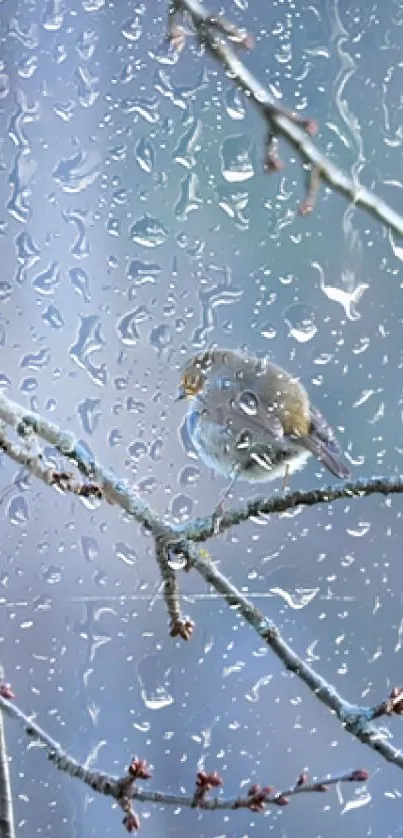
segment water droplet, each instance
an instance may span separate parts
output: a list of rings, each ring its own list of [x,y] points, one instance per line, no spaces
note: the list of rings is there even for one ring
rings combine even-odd
[[[98,41],[98,37],[97,33],[93,30],[84,30],[79,37],[76,44],[76,50],[79,56],[82,60],[87,61],[93,57],[96,47]]]
[[[135,151],[135,155],[137,162],[140,167],[144,172],[149,173],[153,170],[155,161],[155,155],[153,145],[148,140],[141,138],[137,144]]]
[[[152,248],[163,244],[166,239],[168,232],[161,222],[154,218],[146,214],[131,226],[129,234],[133,242],[145,247]]]
[[[101,172],[101,156],[100,152],[92,151],[88,153],[81,151],[69,158],[62,159],[53,171],[53,178],[60,186],[64,192],[73,194],[81,192],[94,182]]]
[[[133,548],[122,541],[119,541],[114,544],[114,552],[118,559],[119,559],[129,566],[135,565],[138,561],[138,555]]]
[[[236,400],[237,404],[245,414],[249,416],[253,416],[257,414],[258,409],[259,405],[259,400],[257,395],[253,391],[249,390],[244,390],[238,395]]]
[[[89,536],[81,536],[81,549],[84,559],[90,563],[99,556],[100,551],[98,542],[96,538]]]
[[[61,276],[60,270],[57,262],[52,262],[46,269],[33,278],[32,283],[33,287],[36,291],[38,293],[42,295],[51,295],[59,283]]]
[[[22,368],[27,368],[35,370],[40,369],[46,366],[50,361],[50,349],[43,349],[35,353],[27,354],[21,359],[20,366]]]
[[[98,11],[103,8],[105,4],[105,0],[82,0],[82,4],[83,10],[89,12],[93,12]]]
[[[38,382],[36,378],[32,377],[27,377],[21,381],[20,388],[20,392],[27,395],[35,391],[39,387]]]
[[[235,443],[236,449],[242,452],[250,448],[252,444],[252,436],[250,432],[245,430],[240,433],[237,437]],[[252,415],[254,414],[249,414]]]
[[[316,312],[309,310],[305,305],[297,304],[288,308],[284,314],[284,319],[289,328],[289,336],[293,337],[298,343],[305,343],[313,339],[318,332],[318,328],[315,321],[317,316]]]
[[[178,483],[183,487],[196,484],[200,477],[200,468],[190,465],[183,467],[178,476]]]
[[[128,41],[132,43],[137,42],[141,38],[142,32],[142,28],[138,17],[135,14],[133,17],[125,21],[122,27],[122,34]]]
[[[46,309],[42,315],[43,321],[55,329],[61,329],[64,325],[64,321],[60,312],[54,305],[49,305]]]
[[[89,236],[88,225],[90,220],[90,216],[88,212],[83,210],[76,209],[63,212],[63,219],[70,223],[75,224],[77,231],[77,236],[70,249],[71,254],[77,259],[85,259],[89,254]]]
[[[149,318],[149,313],[145,307],[140,306],[129,312],[119,319],[117,323],[117,331],[119,338],[124,345],[130,346],[134,346],[140,338],[140,334],[138,328],[139,324]]]
[[[161,351],[169,347],[172,343],[173,338],[172,331],[171,327],[165,324],[162,324],[153,328],[150,334],[150,343],[152,347],[158,351]]]
[[[187,559],[183,554],[179,552],[175,553],[170,553],[168,557],[168,563],[171,568],[175,571],[179,571],[183,569],[187,566]]]
[[[80,296],[82,296],[86,303],[91,301],[90,284],[90,279],[88,273],[84,269],[80,268],[71,268],[68,273],[72,285]]]
[[[267,322],[261,326],[261,334],[265,339],[270,340],[274,339],[277,335],[277,330],[273,323]]]
[[[62,580],[62,568],[52,565],[48,565],[42,569],[42,575],[44,580],[50,585],[59,584]]]
[[[296,589],[291,592],[278,587],[269,589],[271,593],[281,596],[292,609],[296,610],[300,610],[310,603],[317,595],[320,589],[319,588],[305,589]]]
[[[6,514],[12,524],[19,525],[26,524],[29,519],[29,513],[28,504],[25,496],[20,494],[13,497],[8,504]]]
[[[180,137],[174,150],[173,155],[174,160],[185,168],[188,169],[192,169],[197,162],[195,154],[196,151],[200,150],[200,146],[198,142],[201,132],[201,121],[194,119],[192,119],[185,132]]]
[[[48,31],[57,31],[62,27],[64,18],[64,11],[61,0],[49,0],[46,4],[44,13],[42,19],[43,28]]]
[[[128,447],[128,452],[135,462],[137,462],[144,457],[147,453],[148,448],[145,442],[139,440],[134,442]]]
[[[18,75],[22,78],[27,79],[32,78],[37,69],[38,65],[38,56],[24,56],[18,64]]]
[[[141,98],[132,100],[130,99],[122,99],[122,110],[124,114],[129,114],[135,113],[142,117],[148,124],[155,124],[159,119],[159,102],[156,97],[149,99]]]
[[[249,702],[257,702],[261,699],[260,692],[261,688],[266,686],[271,683],[273,677],[272,674],[260,677],[252,687],[250,693],[245,696]]]
[[[0,72],[0,99],[2,99],[6,98],[9,92],[9,78],[7,74],[2,72],[1,74]]]
[[[162,268],[157,264],[152,262],[142,261],[136,259],[132,260],[127,271],[127,278],[137,286],[140,286],[146,284],[155,284],[157,278],[161,272]]]
[[[224,101],[226,110],[229,116],[234,120],[240,120],[244,119],[246,110],[245,105],[245,101],[241,92],[236,87],[232,85],[227,90]]]
[[[356,286],[345,289],[332,286],[326,284],[323,268],[319,263],[313,261],[312,266],[319,271],[320,279],[320,286],[321,290],[329,300],[337,302],[342,306],[348,319],[354,321],[361,317],[356,307],[360,301],[364,291],[369,288],[369,284],[365,283],[360,283]],[[348,285],[354,285],[354,277],[350,277]]]
[[[254,173],[254,169],[251,156],[250,138],[246,135],[237,135],[227,138],[222,142],[220,150],[221,166],[222,175],[226,181],[231,183],[238,182],[242,182],[253,177]]]
[[[190,172],[181,180],[180,187],[180,191],[178,199],[175,204],[174,211],[176,218],[182,221],[186,219],[190,212],[196,210],[199,206],[203,204],[203,200],[197,194],[198,179],[194,172]]]
[[[91,74],[88,67],[78,66],[75,72],[76,80],[77,98],[81,106],[86,109],[90,108],[98,98],[100,94],[100,91],[98,85],[99,79]]]
[[[172,65],[176,64],[179,58],[179,51],[174,48],[172,43],[165,36],[155,49],[149,51],[149,56],[159,63],[165,65]]]
[[[22,152],[16,155],[15,162],[9,176],[8,181],[11,187],[11,195],[7,203],[7,209],[11,216],[21,223],[27,222],[31,214],[31,209],[29,201],[31,193],[29,187],[29,183],[36,171],[37,167],[37,162],[31,158],[29,154],[23,154]]]
[[[98,385],[105,385],[107,381],[108,376],[106,364],[102,363],[97,366],[92,360],[93,354],[103,348],[105,343],[101,330],[101,323],[98,315],[89,315],[91,316],[79,318],[81,322],[78,332],[76,343],[69,348],[69,354],[71,358],[78,366],[86,371],[90,377],[92,381]]]
[[[161,439],[157,439],[150,445],[149,456],[154,462],[158,462],[162,460],[163,441]]]
[[[31,236],[25,231],[24,231],[16,236],[15,241],[16,256],[18,261],[26,268],[32,267],[40,258],[40,251],[36,246]]]
[[[12,292],[12,285],[11,283],[6,281],[7,280],[0,280],[0,302],[6,302],[10,299]]]
[[[139,664],[137,673],[142,699],[146,707],[150,710],[160,710],[172,704],[174,701],[173,697],[169,691],[169,684],[168,680],[169,674],[169,670],[164,670],[161,661],[161,657],[156,655],[151,655],[142,659]]]
[[[9,37],[17,39],[21,44],[31,50],[33,50],[37,48],[39,44],[38,31],[38,26],[34,23],[30,24],[24,21],[21,25],[16,18],[12,18],[9,25],[8,33]]]
[[[360,537],[364,536],[369,532],[371,528],[371,522],[360,521],[355,529],[351,528],[347,528],[346,531],[350,536],[356,537]]]
[[[98,425],[99,420],[101,416],[101,410],[98,409],[101,402],[101,400],[96,398],[87,398],[78,405],[77,412],[80,418],[83,428],[87,434],[92,435]]]
[[[171,504],[171,513],[175,522],[178,523],[182,522],[188,519],[191,515],[193,507],[193,502],[191,498],[186,495],[182,494],[178,494],[172,499]]]

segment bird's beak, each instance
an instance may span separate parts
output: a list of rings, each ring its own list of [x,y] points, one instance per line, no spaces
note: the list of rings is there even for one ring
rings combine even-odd
[[[187,395],[185,388],[181,384],[177,389],[176,395],[174,401],[176,402],[184,399],[188,396]]]

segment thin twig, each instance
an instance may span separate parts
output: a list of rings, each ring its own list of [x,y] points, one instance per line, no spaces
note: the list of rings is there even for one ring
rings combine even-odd
[[[296,150],[304,164],[309,164],[317,175],[332,188],[369,213],[399,235],[403,235],[403,217],[389,206],[385,201],[343,172],[322,153],[307,135],[314,133],[314,126],[311,120],[305,120],[278,105],[267,89],[259,82],[240,60],[230,41],[211,24],[211,19],[218,19],[215,15],[197,0],[175,0],[173,13],[186,12],[193,25],[199,42],[205,46],[212,57],[221,64],[236,84],[247,93],[248,99],[260,112],[272,131],[284,137]]]
[[[74,461],[81,472],[95,481],[107,499],[119,505],[137,521],[151,531],[158,545],[166,545],[158,558],[169,566],[169,554],[181,554],[187,561],[187,569],[193,568],[238,612],[279,658],[286,668],[298,676],[315,696],[338,717],[344,728],[387,760],[403,769],[403,752],[392,746],[382,731],[373,724],[374,708],[352,704],[343,699],[336,689],[302,659],[283,639],[277,627],[250,602],[218,569],[211,558],[195,547],[194,541],[204,541],[214,535],[214,515],[179,526],[170,525],[132,490],[88,453],[87,449],[76,441],[73,435],[63,432],[55,425],[37,414],[28,411],[0,393],[0,419],[10,424],[25,438],[28,431],[32,431],[53,445],[58,451]],[[390,480],[378,478],[307,492],[298,492],[250,502],[244,506],[224,513],[220,526],[225,529],[261,514],[280,513],[300,505],[311,505],[330,502],[337,499],[358,497],[378,493],[386,495],[403,492],[403,480]],[[181,636],[192,631],[193,624],[180,616],[180,612],[173,609],[174,600],[170,600],[171,630],[174,613],[178,614],[182,630],[174,633]],[[179,598],[175,608],[179,609]]]
[[[39,450],[32,452],[25,446],[20,445],[8,439],[3,427],[0,427],[0,451],[6,454],[10,459],[26,468],[31,474],[40,479],[47,485],[52,486],[64,492],[69,492],[85,498],[94,497],[100,499],[102,495],[100,487],[93,483],[84,483],[74,480],[74,475],[69,472],[59,470],[50,465],[46,464],[43,453]]]
[[[182,616],[179,602],[180,596],[177,575],[170,562],[169,550],[164,539],[156,538],[156,556],[162,578],[163,586],[163,594],[170,622],[170,636],[175,637],[179,636],[185,640],[189,640],[192,636],[194,625],[190,619]]]
[[[3,712],[18,722],[29,736],[39,740],[47,748],[49,760],[59,769],[87,784],[93,791],[112,797],[120,802],[124,791],[126,798],[145,802],[195,808],[194,795],[172,794],[166,792],[145,790],[132,784],[133,776],[129,767],[128,775],[122,778],[98,771],[90,771],[63,750],[61,746],[34,721],[27,716],[15,703],[4,698],[0,692],[0,707]],[[283,805],[280,799],[306,792],[324,791],[324,787],[343,782],[366,782],[369,775],[364,769],[357,769],[310,782],[298,783],[283,791],[270,788],[263,802],[268,805]],[[217,797],[211,799],[201,796],[196,806],[208,811],[245,808],[252,808],[253,796],[249,794],[249,798],[236,797],[232,798]],[[137,777],[150,777],[149,772],[137,773]],[[140,765],[146,765],[142,760],[132,760]],[[211,788],[220,783],[210,784]]]
[[[403,769],[403,751],[391,745],[384,733],[371,722],[374,717],[374,708],[350,703],[340,695],[336,688],[305,662],[283,638],[277,626],[252,604],[218,569],[213,563],[205,560],[193,544],[188,546],[191,565],[215,590],[221,594],[232,609],[237,611],[278,657],[289,671],[293,672],[326,707],[337,716],[344,728],[364,744],[370,747],[388,761]]]
[[[300,506],[312,507],[318,504],[328,504],[334,501],[344,499],[349,500],[367,497],[376,494],[387,496],[403,493],[403,478],[374,477],[305,491],[286,492],[267,498],[258,497],[224,511],[220,517],[218,532],[222,533],[241,523],[261,517],[284,513]],[[181,537],[195,542],[203,542],[216,535],[215,522],[210,514],[203,517],[194,518],[182,527]]]
[[[10,776],[4,725],[4,716],[0,710],[0,838],[16,838],[12,797]],[[3,668],[0,664],[0,680],[3,680]]]

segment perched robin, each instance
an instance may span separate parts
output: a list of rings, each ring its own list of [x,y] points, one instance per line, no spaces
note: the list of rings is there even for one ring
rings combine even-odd
[[[177,399],[192,398],[186,420],[188,432],[195,449],[203,461],[217,472],[231,479],[225,496],[238,478],[260,483],[282,477],[285,485],[288,474],[303,467],[311,453],[337,478],[344,479],[350,477],[350,472],[342,459],[341,450],[332,427],[312,404],[304,387],[294,376],[271,362],[228,349],[216,349],[199,353],[188,360],[183,369]]]

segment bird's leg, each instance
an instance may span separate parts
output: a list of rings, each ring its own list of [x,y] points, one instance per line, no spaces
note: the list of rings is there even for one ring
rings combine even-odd
[[[290,473],[290,467],[288,462],[285,467],[285,470],[283,480],[283,492],[287,488],[288,480]]]
[[[218,502],[214,510],[213,515],[214,533],[217,534],[219,533],[220,522],[223,515],[224,509],[224,503],[232,489],[240,473],[241,469],[241,465],[235,465],[230,481],[221,494]]]

